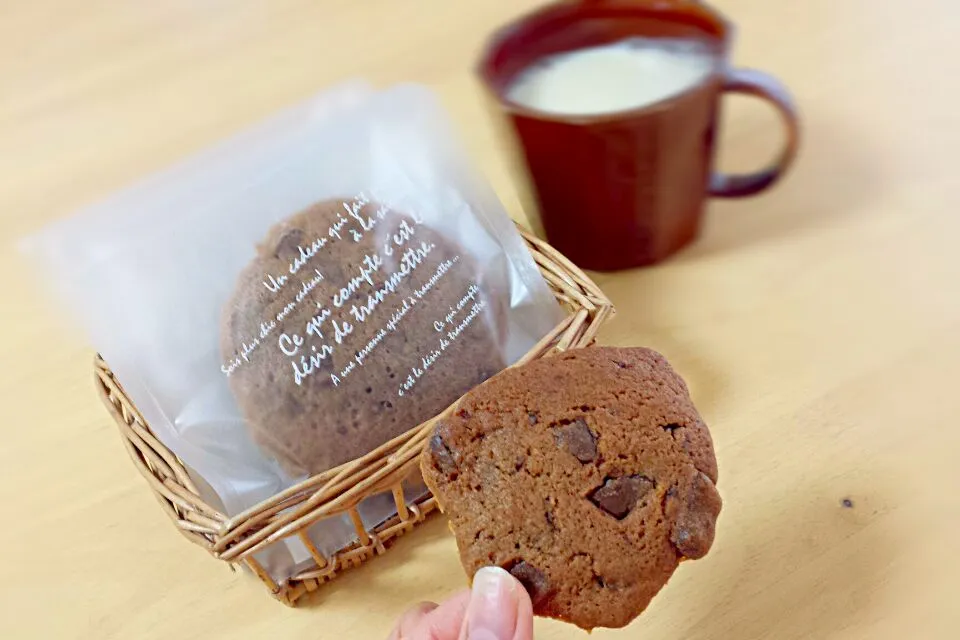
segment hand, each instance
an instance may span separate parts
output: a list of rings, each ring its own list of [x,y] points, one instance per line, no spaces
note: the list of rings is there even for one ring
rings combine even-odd
[[[533,617],[531,601],[526,591],[514,577],[499,567],[484,567],[474,575],[472,590],[463,590],[440,604],[430,603],[421,603],[408,610],[400,619],[388,640],[533,640]]]

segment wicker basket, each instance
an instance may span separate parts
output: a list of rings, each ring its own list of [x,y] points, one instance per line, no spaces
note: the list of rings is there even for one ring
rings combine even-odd
[[[99,393],[119,427],[123,442],[139,472],[144,476],[167,515],[186,538],[206,549],[211,555],[228,563],[245,565],[265,583],[278,600],[293,606],[300,598],[347,569],[385,552],[392,540],[412,529],[437,507],[430,494],[409,503],[403,496],[402,483],[418,465],[419,455],[434,423],[451,409],[397,437],[364,456],[310,478],[231,518],[204,502],[180,460],[157,439],[113,375],[107,364],[99,356],[94,364]],[[553,352],[591,345],[600,326],[615,313],[611,303],[588,277],[553,248],[521,229],[521,234],[555,297],[571,313],[517,364],[548,356]],[[298,536],[314,560],[313,566],[278,585],[253,555],[290,536]],[[356,528],[357,540],[327,558],[318,551],[306,534],[307,528],[318,520],[347,514]],[[398,514],[367,531],[356,507],[365,497],[391,490]]]

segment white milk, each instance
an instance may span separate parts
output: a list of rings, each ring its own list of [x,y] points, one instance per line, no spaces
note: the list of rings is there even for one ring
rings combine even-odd
[[[595,115],[632,109],[649,105],[678,94],[704,81],[714,68],[717,58],[707,43],[694,40],[637,37],[611,44],[575,50],[545,57],[519,74],[507,91],[507,96],[511,101],[546,112],[569,115]]]

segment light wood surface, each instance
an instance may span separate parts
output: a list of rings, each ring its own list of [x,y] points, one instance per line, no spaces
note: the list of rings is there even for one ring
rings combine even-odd
[[[956,638],[960,617],[956,542],[960,520],[960,276],[957,150],[960,146],[960,78],[955,69],[960,11],[952,1],[717,0],[740,27],[736,61],[773,72],[793,88],[803,114],[804,140],[798,165],[785,183],[761,198],[712,204],[705,234],[695,246],[662,267],[598,278],[622,312],[603,334],[605,343],[650,345],[664,352],[684,375],[716,439],[724,504],[715,548],[705,560],[684,564],[644,616],[623,631],[596,631],[594,639]],[[17,238],[337,80],[362,75],[380,84],[409,79],[436,86],[460,127],[474,157],[514,215],[522,216],[516,190],[470,69],[481,41],[489,31],[535,3],[530,0],[272,0],[64,1],[3,2],[0,17],[0,276],[6,300],[0,320],[4,435],[0,445],[4,523],[0,531],[0,638],[383,638],[401,611],[418,600],[442,598],[465,583],[442,517],[402,540],[393,552],[337,580],[299,611],[274,603],[257,581],[231,572],[177,535],[129,464],[91,382],[91,348],[58,310],[45,302],[28,267],[11,247]],[[751,168],[770,155],[777,145],[777,118],[761,105],[735,98],[727,104],[721,163],[727,169]],[[538,620],[539,640],[585,637],[570,626]]]

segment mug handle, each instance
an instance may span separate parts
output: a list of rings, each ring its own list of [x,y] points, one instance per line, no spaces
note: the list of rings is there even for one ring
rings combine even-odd
[[[753,195],[765,190],[781,178],[794,161],[799,144],[799,118],[795,104],[786,87],[774,77],[761,71],[750,69],[730,69],[726,73],[722,92],[727,93],[743,94],[760,98],[770,102],[780,112],[786,129],[786,143],[778,158],[769,166],[756,172],[747,174],[733,174],[713,173],[710,178],[709,191],[711,196],[732,198]]]

